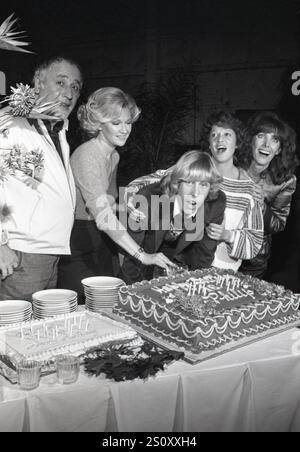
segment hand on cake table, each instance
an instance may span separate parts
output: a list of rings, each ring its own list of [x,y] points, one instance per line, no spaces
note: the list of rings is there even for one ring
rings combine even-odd
[[[174,268],[172,269],[178,268],[178,266],[167,258],[163,253],[159,253],[149,254],[144,252],[141,257],[141,262],[145,265],[156,265],[167,270],[167,272],[169,268]]]

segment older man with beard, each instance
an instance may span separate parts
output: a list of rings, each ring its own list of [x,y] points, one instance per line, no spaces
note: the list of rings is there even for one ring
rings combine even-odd
[[[68,127],[68,117],[74,108],[79,97],[82,85],[82,76],[78,65],[71,60],[60,57],[56,57],[41,64],[36,70],[34,76],[34,85],[39,97],[56,103],[53,120],[48,121],[15,117],[7,130],[0,135],[0,151],[20,147],[29,151],[37,148],[43,154],[43,168],[35,187],[28,186],[19,178],[10,175],[0,187],[0,204],[8,214],[2,220],[2,239],[0,243],[0,270],[2,277],[0,284],[0,300],[9,299],[25,299],[31,301],[32,294],[36,291],[56,287],[57,273],[57,266],[60,255],[70,254],[69,241],[74,219],[75,197],[75,188],[69,160],[69,147],[66,137],[66,131]]]

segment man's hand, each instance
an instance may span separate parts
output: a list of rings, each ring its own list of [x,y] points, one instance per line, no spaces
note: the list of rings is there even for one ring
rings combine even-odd
[[[3,280],[7,278],[8,276],[12,275],[14,270],[18,265],[18,259],[17,254],[6,245],[2,245],[1,247],[0,245],[0,273],[2,273],[2,277],[0,278]]]

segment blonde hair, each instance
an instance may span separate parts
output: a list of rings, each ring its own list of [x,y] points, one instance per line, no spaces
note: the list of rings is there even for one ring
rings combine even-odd
[[[184,153],[173,167],[171,172],[164,176],[161,180],[160,185],[163,193],[171,196],[177,193],[180,182],[185,181],[201,181],[210,183],[210,190],[208,195],[208,199],[214,199],[217,195],[221,181],[223,180],[222,177],[218,171],[212,158],[208,153],[196,150],[195,150]]]
[[[138,118],[141,111],[137,106],[133,98],[128,94],[124,93],[121,89],[113,87],[104,87],[93,92],[89,97],[86,103],[80,106],[77,113],[81,128],[85,130],[89,135],[96,136],[98,135],[101,124],[114,120],[119,118],[123,109],[128,109],[132,122],[135,122]]]

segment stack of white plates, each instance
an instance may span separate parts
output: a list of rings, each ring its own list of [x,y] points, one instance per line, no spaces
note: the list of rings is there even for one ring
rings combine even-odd
[[[33,311],[35,319],[42,319],[59,315],[61,315],[76,311],[78,307],[77,293],[71,290],[63,289],[48,289],[50,290],[45,290],[34,293],[32,297],[33,301]]]
[[[0,302],[0,326],[9,325],[9,324],[18,323],[30,320],[32,315],[32,306],[30,302],[21,300],[5,300]]]
[[[81,281],[83,285],[86,299],[86,308],[91,311],[96,312],[107,311],[111,311],[114,304],[118,302],[119,290],[125,283],[123,280],[118,278],[105,276],[97,276],[84,279]]]

